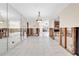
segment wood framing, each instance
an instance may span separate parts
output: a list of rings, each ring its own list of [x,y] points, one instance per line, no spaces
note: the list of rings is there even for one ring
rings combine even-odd
[[[67,28],[64,28],[65,34],[65,48],[67,48]]]
[[[50,36],[53,40],[53,28],[49,28],[49,38]]]

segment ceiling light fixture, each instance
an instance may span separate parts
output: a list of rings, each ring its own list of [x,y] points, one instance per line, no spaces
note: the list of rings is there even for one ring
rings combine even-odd
[[[40,12],[38,12],[38,17],[36,21],[39,22],[43,21],[42,20],[41,15],[40,17]]]

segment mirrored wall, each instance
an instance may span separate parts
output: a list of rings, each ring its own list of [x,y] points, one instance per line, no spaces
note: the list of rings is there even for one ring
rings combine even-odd
[[[13,8],[9,3],[8,5],[8,23],[9,31],[8,44],[8,48],[12,48],[16,46],[21,40],[20,35],[20,28],[21,28],[20,24],[21,20],[21,16],[17,11],[17,10]]]
[[[21,23],[20,21],[21,26],[20,31],[21,39],[23,40],[27,38],[27,18],[26,18],[22,16],[21,17]]]
[[[0,55],[6,52],[7,50],[7,40],[8,34],[7,21],[7,4],[0,3]]]
[[[5,3],[0,3],[0,55],[2,55],[7,52],[8,52],[14,48],[25,39],[26,39],[27,35],[26,33],[27,29],[26,30],[27,26],[27,19],[14,8],[11,4]]]

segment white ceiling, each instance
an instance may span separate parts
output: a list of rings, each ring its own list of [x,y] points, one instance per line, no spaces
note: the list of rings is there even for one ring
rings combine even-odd
[[[48,17],[53,18],[57,15],[58,16],[57,14],[63,10],[63,9],[69,5],[68,3],[11,3],[12,6],[18,11],[22,14],[29,19],[33,19],[33,18],[37,17],[38,13],[39,10],[41,14],[41,17]]]

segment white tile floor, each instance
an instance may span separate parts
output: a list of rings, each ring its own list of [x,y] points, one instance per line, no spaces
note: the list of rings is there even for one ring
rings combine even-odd
[[[9,33],[9,37],[4,37],[0,39],[0,55],[3,55],[6,51],[7,53],[7,39],[8,41],[8,49],[10,50],[16,46],[17,44],[21,42],[20,32],[16,32],[14,33]],[[14,44],[11,43],[14,42]]]
[[[7,56],[72,56],[72,54],[71,54],[63,48],[61,46],[60,47],[56,41],[51,39],[47,37],[28,37],[27,39],[23,41],[20,45],[16,46],[14,49],[5,54]]]

